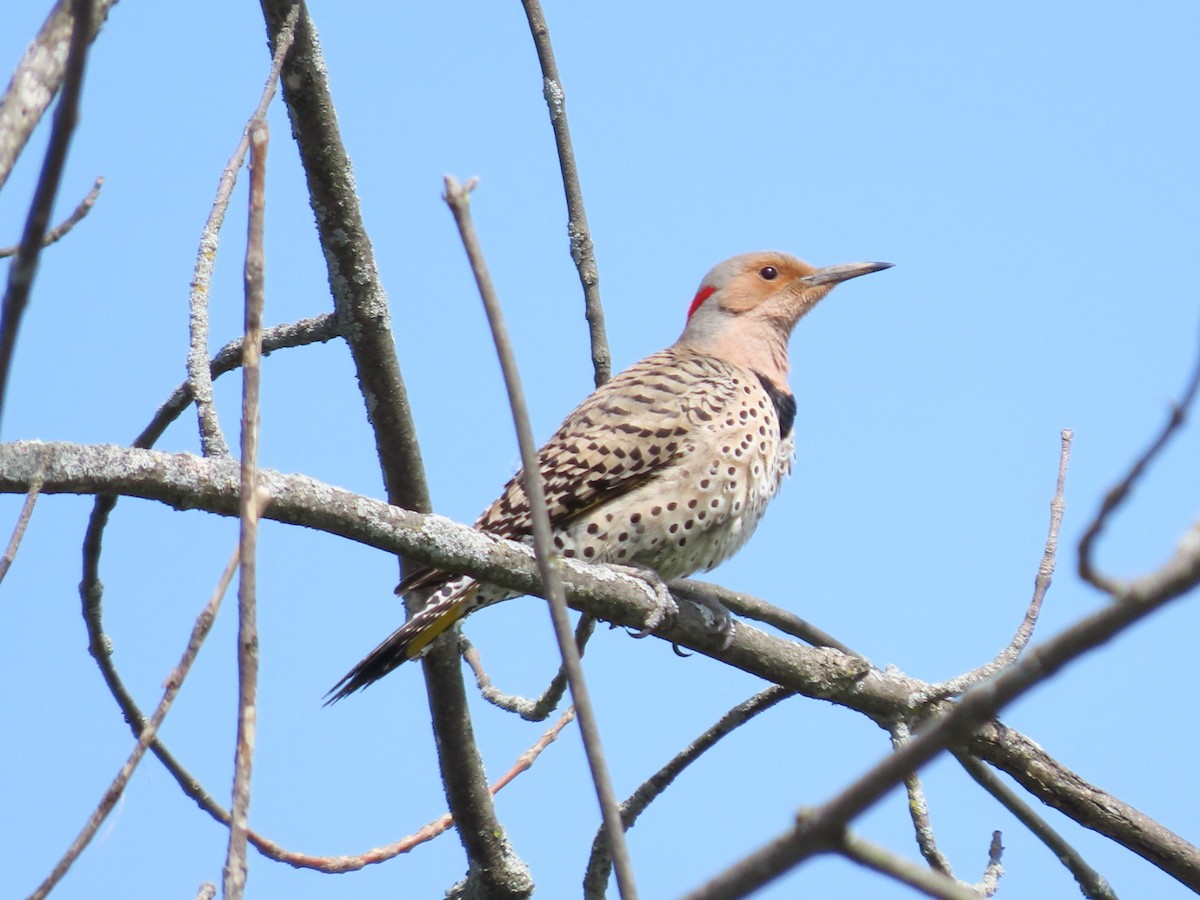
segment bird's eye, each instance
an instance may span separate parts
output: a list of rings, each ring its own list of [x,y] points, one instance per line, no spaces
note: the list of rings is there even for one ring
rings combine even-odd
[[[759,272],[760,277],[768,281],[776,279],[778,276],[778,270],[773,266],[766,266],[761,268]]]

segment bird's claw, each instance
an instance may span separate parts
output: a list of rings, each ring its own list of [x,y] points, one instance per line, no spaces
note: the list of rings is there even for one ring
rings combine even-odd
[[[720,639],[719,649],[723,651],[731,647],[736,631],[737,621],[726,607],[716,599],[702,593],[689,594],[687,599],[702,609],[706,614],[706,630],[709,635]]]
[[[661,627],[674,619],[679,613],[678,605],[669,590],[665,581],[651,570],[632,567],[621,567],[626,569],[643,584],[654,598],[655,606],[648,616],[643,628],[630,634],[636,639],[641,639],[649,636]]]
[[[679,606],[664,580],[652,570],[628,566],[621,566],[641,581],[654,596],[656,604],[642,629],[631,631],[631,636],[637,639],[648,637],[662,626],[671,622],[679,613]],[[731,647],[736,631],[737,621],[727,608],[716,599],[705,594],[688,592],[686,599],[700,608],[705,617],[707,634],[720,641],[718,648],[723,651]]]

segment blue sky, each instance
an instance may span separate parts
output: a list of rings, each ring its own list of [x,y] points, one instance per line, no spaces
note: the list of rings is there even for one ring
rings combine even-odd
[[[1195,5],[1176,1],[1103,8],[1090,4],[727,4],[547,3],[567,99],[617,368],[674,341],[702,273],[730,254],[774,246],[819,264],[884,259],[896,268],[841,287],[798,328],[792,346],[798,441],[797,468],[748,548],[711,577],[797,611],[881,664],[936,681],[990,659],[1019,624],[1041,556],[1062,427],[1075,429],[1061,557],[1039,634],[1054,634],[1102,602],[1074,576],[1075,543],[1107,489],[1159,425],[1195,359],[1199,319],[1194,274],[1200,194]],[[440,198],[442,173],[481,177],[473,212],[511,327],[540,439],[592,387],[581,298],[566,246],[564,205],[536,59],[519,3],[343,5],[311,4],[384,283],[437,512],[470,522],[516,468],[517,451],[489,336],[452,221]],[[269,61],[256,4],[219,1],[196,10],[125,0],[96,43],[56,220],[103,174],[108,180],[94,213],[44,257],[18,348],[2,436],[128,444],[185,373],[188,289],[196,246],[220,173],[257,101]],[[288,847],[314,853],[356,853],[408,834],[444,811],[418,671],[404,671],[332,710],[319,706],[327,687],[400,621],[392,558],[311,532],[268,523],[260,542],[261,711],[251,824]],[[88,656],[76,589],[87,498],[44,497],[0,597],[0,670],[6,680],[2,894],[29,892],[69,844],[132,745],[128,730]],[[1200,833],[1192,759],[1199,738],[1190,687],[1200,615],[1194,598],[1181,601],[1020,701],[1003,716],[1078,773],[1195,842]],[[644,897],[676,896],[785,828],[796,807],[822,802],[886,751],[886,735],[857,715],[815,701],[790,699],[712,751],[639,821],[629,838]],[[108,532],[102,570],[115,659],[142,705],[151,707],[236,539],[235,521],[123,500]],[[585,657],[619,796],[624,796],[730,707],[762,687],[750,676],[604,630]],[[55,896],[192,897],[202,880],[219,880],[226,837],[151,759]],[[345,346],[335,343],[270,356],[264,367],[262,464],[382,497],[379,470]],[[499,812],[545,897],[575,896],[597,817],[577,736],[572,729],[499,799]],[[932,820],[960,878],[978,878],[992,829],[1005,832],[1004,897],[1076,896],[1068,873],[951,762],[927,770]],[[328,311],[328,286],[285,113],[276,101],[268,179],[267,323]],[[1200,509],[1195,425],[1172,446],[1099,546],[1102,567],[1127,577],[1161,564]],[[234,611],[224,610],[162,736],[216,797],[228,798],[234,723]],[[251,897],[437,896],[465,871],[458,839],[449,834],[403,859],[336,879],[251,857]],[[520,600],[472,619],[469,630],[501,686],[533,694],[553,671],[552,631],[539,603]],[[1189,897],[1180,885],[1125,850],[1046,809],[1046,815],[1123,896]],[[820,859],[761,895],[911,897],[910,892],[836,860]],[[223,236],[212,300],[213,348],[240,331],[244,183]],[[477,726],[490,775],[499,777],[542,730],[479,706]],[[16,242],[47,135],[42,128],[0,198],[0,243]],[[894,793],[855,826],[865,836],[915,857],[902,796]],[[0,36],[0,57],[11,70],[48,4],[12,4]],[[160,448],[196,451],[195,417],[182,418]],[[239,382],[230,376],[216,390],[226,429],[236,423]],[[13,522],[21,498],[0,498],[0,522]]]

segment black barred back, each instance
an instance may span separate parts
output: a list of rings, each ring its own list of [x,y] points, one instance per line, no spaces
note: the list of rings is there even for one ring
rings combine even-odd
[[[653,481],[682,454],[694,431],[720,419],[740,395],[736,371],[723,361],[680,348],[669,348],[639,362],[599,388],[569,416],[538,454],[552,526],[560,529],[598,505],[607,503]],[[531,530],[523,473],[518,471],[495,503],[478,519],[474,527],[512,539],[527,538]]]

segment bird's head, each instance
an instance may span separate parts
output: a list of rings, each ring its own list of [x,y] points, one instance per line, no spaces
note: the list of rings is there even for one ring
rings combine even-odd
[[[704,277],[688,311],[688,321],[678,343],[765,373],[787,376],[786,344],[796,323],[840,282],[891,267],[891,263],[871,262],[844,264],[818,268],[783,252],[761,251],[732,257],[717,265]],[[758,359],[766,353],[771,359]]]
[[[888,268],[892,264],[876,262],[846,264],[816,268],[801,260],[782,252],[760,251],[732,257],[715,266],[703,279],[688,311],[688,329],[717,329],[738,319],[763,321],[789,333],[799,319],[842,281]]]

